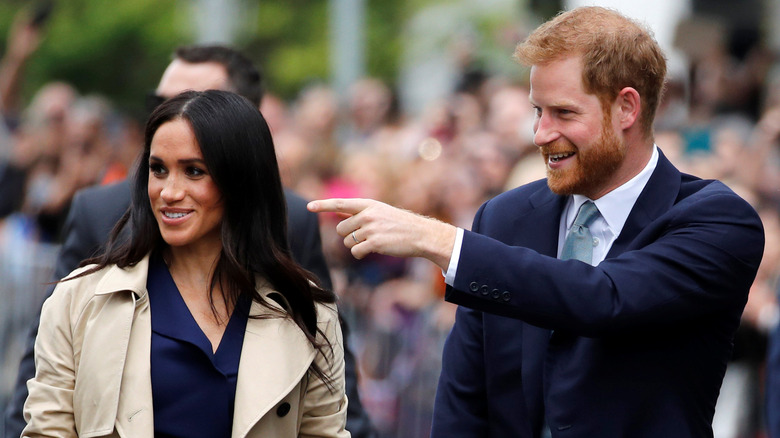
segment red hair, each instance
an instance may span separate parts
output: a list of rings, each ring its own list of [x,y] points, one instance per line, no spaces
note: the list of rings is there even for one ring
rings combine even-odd
[[[584,7],[561,13],[540,26],[517,46],[514,56],[521,63],[529,66],[543,64],[569,56],[582,56],[583,64],[582,80],[585,91],[597,96],[606,112],[620,91],[626,87],[632,87],[639,93],[642,106],[639,121],[646,136],[651,137],[653,120],[662,94],[666,75],[666,60],[651,31],[643,25],[612,10],[600,7]]]

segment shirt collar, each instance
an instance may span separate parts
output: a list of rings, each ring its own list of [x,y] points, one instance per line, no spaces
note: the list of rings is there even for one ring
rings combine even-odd
[[[654,145],[651,157],[645,167],[634,177],[622,185],[594,201],[601,215],[615,236],[619,235],[636,201],[650,178],[658,163],[659,153],[656,145]],[[567,230],[571,227],[581,205],[590,199],[582,195],[574,194],[573,202],[567,212],[566,224]]]

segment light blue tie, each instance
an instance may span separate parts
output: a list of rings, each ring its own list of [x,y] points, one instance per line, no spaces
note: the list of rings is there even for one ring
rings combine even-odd
[[[589,227],[599,215],[598,209],[593,202],[587,200],[580,208],[569,233],[565,240],[561,256],[561,260],[576,259],[589,264],[592,264],[593,242],[593,238],[591,233]]]

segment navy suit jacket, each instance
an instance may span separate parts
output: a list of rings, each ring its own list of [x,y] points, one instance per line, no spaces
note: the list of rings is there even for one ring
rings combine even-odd
[[[710,437],[715,404],[747,295],[763,253],[764,237],[760,219],[750,206],[719,181],[704,181],[681,173],[661,154],[659,162],[605,260],[595,267],[575,260],[556,259],[560,219],[568,198],[551,193],[544,179],[502,194],[482,206],[474,219],[473,232],[465,231],[456,278],[445,299],[460,305],[455,324],[444,346],[443,364],[434,411],[433,437],[539,437],[545,418],[554,438],[630,437],[635,438]]]
[[[767,354],[766,373],[766,408],[767,430],[769,438],[780,438],[780,324],[778,324],[771,333],[769,340],[769,345]]]
[[[109,186],[96,186],[82,190],[75,195],[64,229],[65,240],[58,258],[53,281],[63,278],[79,265],[82,260],[96,255],[105,243],[111,230],[130,204],[130,183],[126,180]],[[325,289],[332,289],[329,272],[322,251],[318,217],[306,209],[306,200],[285,188],[288,214],[288,236],[293,257],[302,266],[317,276]],[[35,374],[34,355],[34,344],[39,322],[36,317],[25,347],[25,352],[20,365],[14,392],[6,410],[5,424],[6,436],[19,436],[25,425],[22,415],[22,408],[27,395],[26,382]],[[349,401],[347,427],[354,437],[369,438],[375,436],[375,431],[361,403],[357,389],[357,373],[354,356],[345,342],[345,362],[346,388]],[[344,340],[348,338],[348,327],[341,321]],[[53,285],[45,296],[51,295]]]

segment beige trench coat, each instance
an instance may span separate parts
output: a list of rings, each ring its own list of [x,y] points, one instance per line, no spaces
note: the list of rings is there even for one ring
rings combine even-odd
[[[113,266],[79,279],[60,283],[44,305],[35,349],[36,377],[28,382],[29,395],[24,408],[24,415],[28,423],[22,435],[27,437],[154,437],[150,370],[151,322],[147,286],[148,256],[135,266],[122,269]],[[345,429],[347,404],[344,388],[343,340],[334,306],[318,305],[318,324],[334,348],[325,350],[330,357],[330,367],[321,354],[317,354],[298,326],[285,316],[280,305],[278,315],[254,302],[250,314],[273,316],[265,319],[249,318],[247,325],[239,366],[232,437],[350,437]],[[309,369],[313,360],[332,377],[333,393]],[[278,293],[262,285],[258,290],[273,306],[276,301],[267,297]]]

